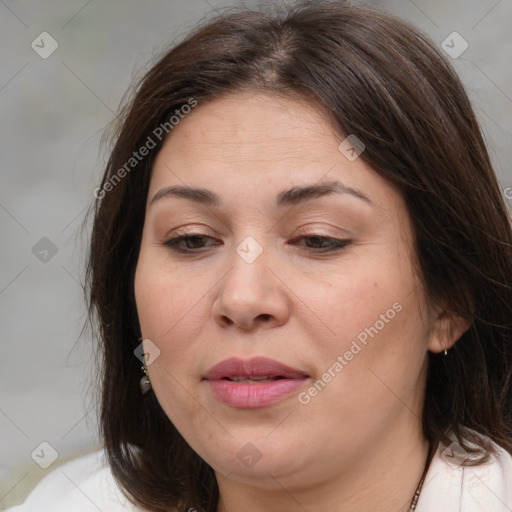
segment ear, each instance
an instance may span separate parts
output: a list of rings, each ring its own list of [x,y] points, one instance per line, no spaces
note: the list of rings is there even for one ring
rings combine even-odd
[[[471,324],[471,320],[462,317],[456,314],[445,311],[441,311],[438,315],[434,323],[428,347],[431,352],[438,353],[448,350],[453,347],[460,338],[469,328]]]

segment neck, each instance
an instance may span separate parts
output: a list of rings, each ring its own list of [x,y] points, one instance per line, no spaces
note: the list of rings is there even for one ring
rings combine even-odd
[[[377,509],[381,512],[407,512],[424,471],[429,449],[428,443],[420,433],[419,424],[413,430],[410,423],[405,431],[391,430],[366,449],[366,455],[345,463],[340,462],[340,470],[321,481],[313,484],[299,485],[295,478],[293,482],[280,478],[275,478],[270,475],[265,485],[253,486],[238,482],[229,477],[218,476],[220,496],[217,512],[282,512],[304,510],[311,512],[373,512]],[[410,434],[417,431],[416,435]]]

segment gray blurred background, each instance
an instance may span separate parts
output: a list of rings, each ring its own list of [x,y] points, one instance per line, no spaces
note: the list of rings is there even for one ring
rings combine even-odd
[[[240,2],[221,0],[125,0],[48,0],[44,1],[0,0],[0,113],[1,135],[0,222],[2,237],[0,284],[2,350],[0,380],[0,509],[21,501],[36,482],[63,461],[99,446],[90,382],[93,369],[92,342],[88,333],[79,338],[86,314],[81,287],[87,236],[78,233],[107,156],[100,149],[101,133],[114,115],[121,98],[135,75],[147,68],[150,60],[184,35],[208,14]],[[504,195],[512,207],[512,70],[512,1],[387,0],[361,3],[376,6],[412,22],[427,33],[439,47],[444,48],[463,79],[482,124]],[[266,3],[246,0],[245,4],[258,9]]]

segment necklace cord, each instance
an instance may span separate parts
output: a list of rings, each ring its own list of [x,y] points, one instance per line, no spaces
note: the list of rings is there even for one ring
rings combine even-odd
[[[429,449],[424,469],[417,488],[411,502],[408,512],[414,512],[416,509],[418,501],[420,496],[424,481],[428,472],[431,462],[436,451],[439,443],[429,443]]]

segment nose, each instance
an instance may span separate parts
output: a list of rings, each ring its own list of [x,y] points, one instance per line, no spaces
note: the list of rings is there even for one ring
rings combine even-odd
[[[244,330],[251,330],[260,327],[266,328],[277,327],[286,323],[290,314],[290,303],[282,277],[280,278],[278,270],[269,266],[269,261],[264,251],[255,261],[249,262],[244,260],[236,251],[231,259],[232,267],[219,284],[218,294],[212,306],[212,313],[216,322],[222,327],[237,326]]]

